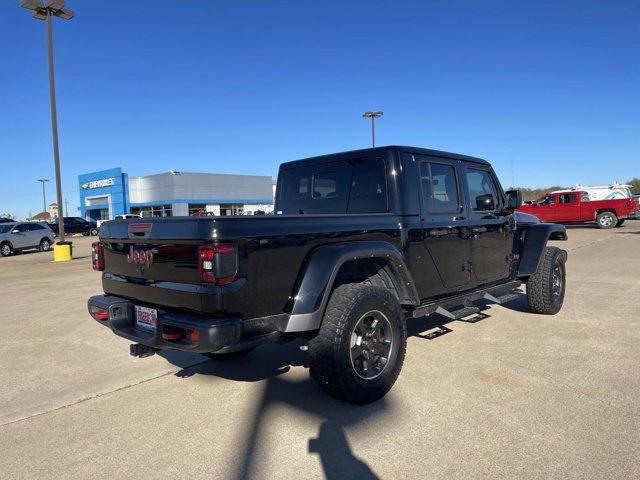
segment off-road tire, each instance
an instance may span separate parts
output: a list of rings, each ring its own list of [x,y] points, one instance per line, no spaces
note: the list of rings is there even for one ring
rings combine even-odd
[[[614,213],[609,211],[599,213],[596,218],[596,222],[599,228],[604,229],[614,228],[617,225],[618,221],[617,217]]]
[[[526,285],[526,291],[528,303],[531,311],[535,313],[552,315],[559,312],[563,304],[566,286],[566,272],[565,265],[566,253],[562,250],[556,247],[546,247],[535,274],[530,277]],[[559,289],[554,287],[556,278],[554,277],[559,272],[561,276],[561,283]]]
[[[624,225],[625,221],[625,219],[620,219],[622,220],[618,220],[615,226],[616,228],[621,227]]]
[[[10,243],[6,242],[1,244],[0,245],[0,256],[5,257],[9,256],[13,253],[13,249]]]
[[[228,361],[235,360],[242,358],[249,354],[254,348],[249,348],[247,349],[241,350],[225,353],[214,353],[216,352],[208,353],[203,353],[203,355],[208,357],[214,360],[224,361]]]
[[[51,246],[51,242],[49,239],[45,238],[41,240],[38,249],[39,247],[39,251],[44,252],[46,252],[50,250]]]
[[[403,313],[396,297],[391,291],[383,287],[369,284],[351,283],[339,286],[333,291],[317,336],[309,341],[310,373],[319,386],[333,396],[357,404],[367,404],[382,398],[392,387],[400,372],[405,357],[407,329]],[[388,322],[392,334],[391,347],[386,363],[376,378],[366,379],[361,377],[357,372],[351,357],[351,342],[355,327],[362,318],[370,311],[380,312]]]

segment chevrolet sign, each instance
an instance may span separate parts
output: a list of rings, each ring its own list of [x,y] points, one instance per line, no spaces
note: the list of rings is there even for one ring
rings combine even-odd
[[[83,189],[89,189],[100,188],[114,185],[115,178],[108,178],[107,179],[103,179],[87,182],[82,184],[81,187]]]

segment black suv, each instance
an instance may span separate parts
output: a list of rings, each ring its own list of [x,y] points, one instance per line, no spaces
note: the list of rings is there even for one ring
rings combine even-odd
[[[264,343],[301,339],[308,345],[310,372],[324,390],[353,403],[366,403],[381,398],[393,385],[404,361],[407,330],[405,319],[438,313],[454,320],[478,314],[477,300],[502,303],[514,298],[514,290],[525,282],[531,311],[551,315],[559,311],[564,300],[566,252],[546,245],[548,239],[566,240],[564,226],[542,223],[534,216],[514,212],[522,197],[517,191],[505,193],[489,163],[478,158],[413,147],[392,146],[329,155],[286,163],[280,167],[275,204],[276,215],[118,220],[103,224],[99,241],[93,245],[93,268],[102,272],[103,295],[94,296],[87,302],[91,316],[116,334],[137,343],[131,346],[132,355],[147,356],[162,348],[204,353],[218,359],[237,357]]]
[[[65,234],[81,234],[85,236],[91,235],[92,236],[97,236],[99,231],[96,222],[84,220],[80,217],[63,217]],[[48,224],[57,236],[59,228],[57,222]]]

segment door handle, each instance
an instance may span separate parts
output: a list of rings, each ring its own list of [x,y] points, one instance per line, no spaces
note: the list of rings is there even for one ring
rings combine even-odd
[[[462,216],[455,216],[451,219],[454,221],[461,221],[466,219],[466,217]]]

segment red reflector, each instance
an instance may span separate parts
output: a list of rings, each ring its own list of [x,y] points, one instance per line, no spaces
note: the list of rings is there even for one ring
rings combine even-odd
[[[214,271],[204,270],[202,272],[202,281],[207,282],[214,282],[217,280],[216,279],[213,272]]]
[[[199,331],[194,329],[190,329],[192,330],[189,330],[189,338],[191,342],[195,343],[199,341]]]
[[[97,320],[106,320],[109,318],[109,314],[107,310],[95,306],[91,306],[91,315]]]
[[[162,338],[166,340],[179,340],[182,336],[182,330],[174,327],[166,326],[168,327],[165,327],[162,334]]]
[[[100,242],[94,242],[92,245],[92,255],[91,253],[92,268],[97,271],[102,271],[105,269],[104,254],[104,245]]]
[[[229,276],[227,277],[217,278],[215,281],[217,285],[227,285],[235,281],[236,277],[234,276]]]

